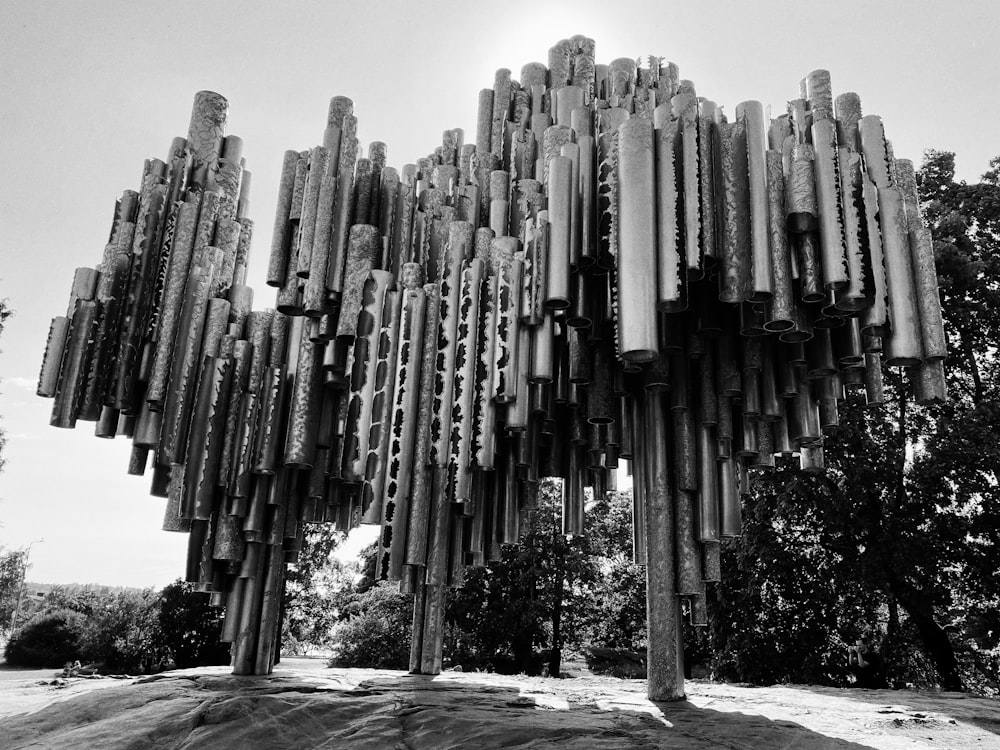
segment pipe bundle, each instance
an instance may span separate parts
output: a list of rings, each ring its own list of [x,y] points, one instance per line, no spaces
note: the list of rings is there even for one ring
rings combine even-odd
[[[154,494],[169,495],[168,527],[192,532],[187,576],[227,604],[225,637],[233,641],[236,672],[267,673],[273,663],[283,565],[294,557],[306,523],[380,524],[378,572],[415,595],[412,671],[440,672],[445,588],[462,584],[464,569],[498,558],[501,545],[517,543],[523,516],[532,510],[541,476],[562,477],[564,533],[585,533],[585,487],[606,491],[623,459],[633,467],[635,561],[649,566],[650,684],[677,670],[675,596],[688,598],[691,623],[705,624],[704,584],[720,579],[719,541],[740,534],[740,497],[750,470],[796,454],[804,470],[822,469],[822,443],[847,389],[864,389],[870,403],[882,402],[882,363],[907,369],[919,401],[943,400],[945,347],[930,236],[919,214],[912,162],[894,158],[879,117],[862,115],[856,94],[833,96],[826,71],[809,73],[786,112],[768,119],[760,102],[742,102],[731,119],[660,58],[595,63],[593,40],[575,36],[552,47],[547,62],[524,65],[518,81],[504,68],[479,96],[475,144],[465,144],[462,130],[447,130],[434,153],[396,171],[378,141],[363,155],[350,99],[333,98],[321,146],[285,153],[266,279],[277,291],[276,311],[251,312],[242,280],[249,221],[230,209],[230,182],[196,182],[232,163],[227,139],[207,158],[175,143],[171,164],[143,181],[144,192],[120,203],[101,273],[77,274],[69,316],[55,320],[38,393],[57,397],[53,421],[66,426],[85,413],[134,432],[138,453],[153,451]]]

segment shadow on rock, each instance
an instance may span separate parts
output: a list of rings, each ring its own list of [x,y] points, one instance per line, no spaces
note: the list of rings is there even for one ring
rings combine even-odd
[[[864,746],[824,736],[792,722],[770,720],[762,716],[703,709],[686,702],[653,704],[635,694],[620,694],[619,702],[581,700],[578,694],[570,700],[539,682],[521,685],[516,681],[469,674],[454,678],[378,674],[358,680],[358,670],[346,675],[332,672],[240,678],[228,675],[166,674],[48,706],[34,713],[11,717],[4,725],[5,748],[110,747],[118,748],[195,747],[203,750],[313,748],[397,748],[447,750],[451,748],[538,748],[551,746],[594,749],[649,748],[860,748]]]

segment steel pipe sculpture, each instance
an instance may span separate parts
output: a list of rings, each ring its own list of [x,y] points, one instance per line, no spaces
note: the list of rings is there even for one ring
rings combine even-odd
[[[278,311],[252,312],[244,279],[252,228],[239,138],[224,136],[226,101],[215,93],[198,93],[187,139],[175,139],[167,161],[147,160],[139,190],[119,199],[102,264],[76,272],[67,313],[52,322],[37,393],[55,399],[52,424],[71,428],[79,418],[97,422],[97,435],[133,438],[132,474],[152,468],[152,494],[168,498],[164,529],[190,533],[187,578],[225,609],[224,640],[231,641],[235,674],[264,674],[274,666],[284,566],[297,557],[306,524],[380,524],[379,573],[415,596],[411,670],[431,674],[441,671],[445,590],[462,584],[464,569],[497,558],[500,544],[514,544],[543,474],[563,478],[565,533],[585,533],[585,486],[599,493],[614,484],[612,472],[627,459],[635,479],[635,560],[648,568],[649,697],[682,698],[680,599],[694,626],[706,624],[705,587],[718,580],[720,540],[740,534],[740,495],[748,470],[767,470],[778,456],[799,456],[803,469],[821,470],[823,432],[837,424],[837,404],[847,389],[864,389],[871,404],[882,403],[882,364],[905,368],[921,402],[944,399],[944,341],[929,234],[920,220],[912,163],[893,158],[878,117],[862,115],[857,95],[833,96],[826,71],[809,73],[787,111],[768,122],[758,101],[739,104],[733,122],[660,58],[595,64],[593,41],[573,36],[521,71],[520,83],[504,68],[480,95],[476,144],[464,144],[461,130],[448,130],[433,154],[395,171],[378,142],[362,158],[350,99],[334,97],[320,147],[285,152],[267,273]]]

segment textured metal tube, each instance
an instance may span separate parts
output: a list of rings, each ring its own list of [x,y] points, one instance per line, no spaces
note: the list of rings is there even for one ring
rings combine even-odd
[[[428,584],[425,587],[424,624],[422,631],[423,638],[421,654],[420,674],[435,675],[440,673],[443,665],[442,653],[444,634],[444,610],[446,585]]]
[[[379,245],[378,232],[377,228],[369,225],[356,225],[351,227],[338,321],[337,337],[350,342],[355,338],[358,324],[358,316],[361,311],[365,284],[374,265]]]
[[[325,287],[335,299],[343,292],[347,271],[345,265],[349,256],[349,244],[354,228],[350,223],[354,185],[353,166],[345,166],[343,155],[341,159],[333,210],[330,246],[328,252]],[[376,244],[376,254],[380,244]]]
[[[795,143],[791,148],[789,156],[789,172],[785,187],[785,209],[790,231],[797,233],[810,232],[816,230],[818,213],[814,172],[814,153],[812,145],[807,143]]]
[[[700,243],[702,226],[699,168],[699,151],[698,134],[699,126],[697,97],[691,91],[679,93],[671,99],[672,114],[677,123],[677,135],[675,139],[675,160],[680,169],[681,196],[678,208],[683,210],[682,220],[685,263],[688,275],[694,278],[700,278],[703,272],[702,248]]]
[[[156,326],[156,348],[146,392],[146,399],[154,409],[162,409],[167,396],[167,390],[178,327],[185,301],[185,288],[188,281],[194,247],[199,208],[195,203],[184,203],[179,207]]]
[[[782,170],[782,158],[780,152],[768,151],[766,155],[768,212],[768,222],[772,296],[764,326],[767,331],[782,332],[794,326],[794,299],[791,252],[787,235],[784,202],[785,185]]]
[[[619,184],[617,284],[629,293],[618,298],[618,340],[619,354],[626,362],[641,363],[653,361],[658,357],[656,266],[655,170],[652,121],[641,118],[632,118],[619,127],[618,179]]]
[[[228,112],[228,101],[220,94],[210,91],[198,91],[195,96],[187,137],[187,146],[192,158],[192,172],[195,176],[202,172],[206,173],[202,186],[212,188],[215,184],[215,176],[218,171],[218,160],[221,152]]]
[[[917,306],[920,316],[920,328],[924,361],[928,363],[943,360],[947,355],[947,343],[945,338],[934,256],[933,241],[930,230],[921,227],[910,231],[909,236],[916,287]],[[932,372],[930,369],[921,372]]]
[[[215,504],[216,482],[222,450],[226,420],[226,407],[231,377],[231,360],[216,356],[207,356],[204,361],[193,410],[191,431],[186,453],[184,509],[183,515],[195,520],[206,521],[210,520]]]
[[[454,221],[448,225],[448,241],[439,263],[440,297],[436,344],[438,356],[435,372],[433,398],[433,417],[430,428],[431,450],[430,460],[436,466],[443,467],[449,465],[449,444],[452,421],[454,383],[453,370],[458,342],[458,329],[461,311],[462,274],[465,262],[473,253],[473,232],[471,223]]]
[[[596,191],[597,179],[596,142],[593,135],[582,136],[578,134],[577,141],[580,157],[579,167],[580,215],[580,256],[578,260],[578,266],[585,269],[593,266],[597,261],[597,228]]]
[[[462,273],[459,314],[454,364],[453,408],[451,413],[449,471],[449,494],[453,501],[463,503],[472,502],[472,471],[474,419],[476,402],[477,338],[479,333],[480,299],[484,269],[484,264],[481,259],[476,258],[466,261]]]
[[[890,159],[888,154],[883,124],[880,117],[873,115],[869,115],[861,118],[858,123],[860,147],[865,161],[866,171],[877,189],[883,189],[892,186]]]
[[[381,332],[381,322],[389,288],[394,284],[394,278],[388,272],[375,270],[371,272],[364,284],[361,306],[358,316],[353,356],[354,360],[350,379],[351,387],[348,405],[348,421],[344,441],[342,465],[342,480],[350,482],[359,482],[363,480],[367,461],[378,356],[378,342]]]
[[[675,580],[675,523],[668,466],[667,426],[662,392],[645,393],[645,437],[648,441],[646,461],[648,465],[645,510],[645,529],[647,537],[646,563],[648,636],[647,641],[647,693],[653,700],[676,700],[684,695],[682,671],[679,666],[683,657],[679,647],[679,627],[677,590]]]
[[[719,488],[716,453],[716,444],[710,427],[699,423],[696,427],[697,443],[698,481],[696,509],[697,507],[697,537],[700,542],[717,541],[720,535],[719,498]]]
[[[86,377],[86,366],[88,359],[88,348],[92,339],[94,323],[97,310],[97,302],[91,299],[77,298],[73,312],[65,347],[61,360],[50,424],[57,427],[68,428],[75,427],[80,398]]]
[[[536,220],[527,219],[524,230],[528,243],[525,253],[521,295],[521,309],[520,318],[523,325],[535,326],[541,323],[546,310],[545,301],[547,290],[549,245],[551,232],[547,211],[540,211]]]
[[[65,316],[57,316],[52,319],[50,326],[36,391],[36,395],[43,397],[52,398],[56,395],[59,375],[67,336],[70,328],[70,318]]]
[[[741,504],[736,476],[736,461],[732,458],[722,458],[718,464],[719,488],[719,534],[723,537],[737,537],[741,535]]]
[[[677,123],[671,116],[670,104],[663,104],[654,109],[655,142],[657,257],[657,304],[661,309],[673,312],[684,308],[684,284],[688,271],[682,264],[678,218],[679,196],[677,188],[678,170],[675,160],[677,129]]]
[[[883,188],[878,190],[879,208],[879,220],[882,238],[886,275],[886,289],[890,330],[883,338],[884,358],[889,366],[912,366],[920,363],[923,356],[923,341],[920,328],[920,317],[914,280],[913,265],[901,193],[894,188]]]
[[[492,469],[495,450],[495,434],[496,416],[493,395],[494,360],[497,331],[498,275],[490,249],[492,234],[487,230],[478,230],[476,237],[477,257],[484,261],[484,272],[480,300],[479,330],[477,336],[476,360],[474,377],[476,386],[472,435],[474,440],[472,448],[476,465],[486,469]]]
[[[405,563],[409,565],[424,566],[427,562],[428,528],[430,519],[432,498],[431,473],[428,468],[430,464],[430,426],[433,414],[433,400],[426,396],[427,390],[433,385],[435,374],[435,362],[437,355],[436,340],[440,309],[439,301],[440,289],[438,283],[424,285],[426,302],[423,335],[423,349],[420,364],[419,388],[424,397],[419,400],[413,463],[413,474],[409,516],[407,524],[407,541]]]
[[[871,290],[869,294],[871,301],[870,306],[861,311],[859,316],[863,333],[870,335],[882,335],[887,331],[888,314],[885,259],[879,217],[879,204],[878,191],[867,170],[862,176],[862,199],[864,207],[864,222],[871,262]]]
[[[496,274],[496,331],[493,358],[493,397],[497,403],[502,404],[513,400],[516,394],[515,370],[518,356],[517,351],[520,323],[520,289],[522,274],[522,262],[515,257],[518,241],[512,237],[495,238],[491,244],[491,253],[495,259],[492,265]]]
[[[407,533],[411,512],[410,489],[413,483],[414,474],[423,469],[413,466],[417,445],[417,432],[420,410],[421,367],[424,354],[424,330],[426,306],[426,295],[422,288],[404,288],[400,314],[399,339],[395,369],[395,383],[390,421],[390,437],[389,454],[392,458],[388,465],[382,506],[386,527],[383,531],[382,546],[389,550],[388,573],[389,580],[401,579],[408,544]],[[415,518],[414,526],[420,526],[419,520]]]
[[[266,275],[266,282],[269,286],[278,287],[283,286],[287,273],[287,266],[291,240],[291,228],[289,219],[295,182],[295,173],[299,158],[298,151],[285,151],[280,178],[269,260]]]
[[[718,264],[719,282],[719,299],[724,302],[737,303],[745,301],[750,296],[751,266],[750,228],[747,161],[745,129],[741,121],[729,124],[721,124],[718,128],[719,158],[716,163],[719,174],[718,182],[720,186],[719,217],[721,233]]]
[[[704,270],[709,271],[717,264],[718,252],[718,240],[715,223],[717,208],[715,185],[716,177],[715,161],[717,153],[717,146],[715,142],[716,123],[722,115],[715,102],[699,97],[698,106],[698,133],[699,147],[698,152],[699,162],[698,169],[701,210],[700,239]]]
[[[397,291],[389,291],[383,308],[378,342],[368,450],[365,466],[364,481],[361,492],[363,523],[383,523],[384,518],[383,509],[384,491],[389,458],[389,448],[391,439],[390,424],[395,377],[402,295]]]
[[[836,297],[836,307],[840,310],[855,312],[869,306],[872,289],[870,252],[865,244],[862,229],[863,218],[859,213],[858,207],[862,202],[862,167],[860,155],[841,146],[838,157],[841,193],[846,265],[848,284],[838,291]]]
[[[557,155],[548,160],[548,179],[546,185],[548,201],[548,221],[549,233],[548,254],[545,272],[546,283],[545,306],[550,309],[566,309],[571,305],[570,284],[570,271],[572,256],[572,226],[574,196],[578,191],[574,190],[573,181],[574,166],[571,158]]]
[[[840,289],[849,283],[844,245],[844,232],[838,175],[838,156],[836,138],[836,123],[833,119],[814,120],[812,127],[812,141],[815,152],[815,179],[819,218],[820,252],[823,285],[826,290]]]
[[[299,276],[304,275],[306,279],[303,291],[303,307],[306,314],[317,318],[328,310],[328,292],[326,284],[330,262],[330,251],[333,234],[334,215],[336,208],[336,199],[339,183],[339,174],[335,166],[334,161],[331,157],[326,162],[320,183],[315,214],[314,229],[311,237],[308,261],[308,267],[304,268],[305,258],[301,251],[299,257]],[[362,218],[361,225],[366,223]]]
[[[160,451],[166,459],[160,463],[183,463],[187,434],[194,395],[195,380],[200,367],[204,328],[215,265],[210,263],[206,266],[197,265],[192,268],[187,286],[186,296],[177,329],[177,350],[169,352],[172,359],[169,381],[169,389],[163,406],[164,416]]]
[[[295,354],[297,361],[290,396],[290,409],[284,447],[284,465],[298,468],[309,468],[313,466],[315,455],[320,412],[322,371],[322,347],[314,343],[307,332],[301,336],[298,349]]]
[[[563,490],[562,517],[562,534],[567,535],[581,535],[585,533],[585,517],[583,476],[585,471],[580,446],[569,446],[568,453],[567,476],[562,480]]]
[[[748,193],[749,198],[750,220],[751,278],[751,300],[757,302],[769,301],[773,295],[769,218],[769,209],[766,131],[763,106],[759,101],[746,101],[737,106],[736,115],[742,122],[746,134]]]

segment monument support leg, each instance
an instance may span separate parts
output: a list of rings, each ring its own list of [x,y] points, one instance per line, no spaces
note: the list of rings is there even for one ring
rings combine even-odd
[[[643,409],[643,434],[646,440],[645,461],[648,467],[645,489],[647,605],[647,695],[651,700],[666,701],[680,700],[685,697],[683,675],[679,601],[675,581],[674,516],[670,489],[668,441],[662,391],[644,393],[647,408]]]
[[[421,674],[434,675],[440,674],[443,663],[444,617],[446,586],[427,584],[425,588],[425,601],[423,642],[421,652]]]
[[[414,674],[420,674],[422,656],[426,586],[421,579],[414,587],[412,623],[410,658],[409,663],[409,673]],[[423,570],[418,572],[422,577]]]
[[[415,586],[414,613],[414,626],[411,643],[411,672],[432,675],[440,674],[443,662],[444,614],[448,576],[449,546],[452,518],[444,489],[447,485],[446,468],[435,466],[432,487],[434,502],[431,507],[426,568],[419,570],[417,575],[424,580]]]

